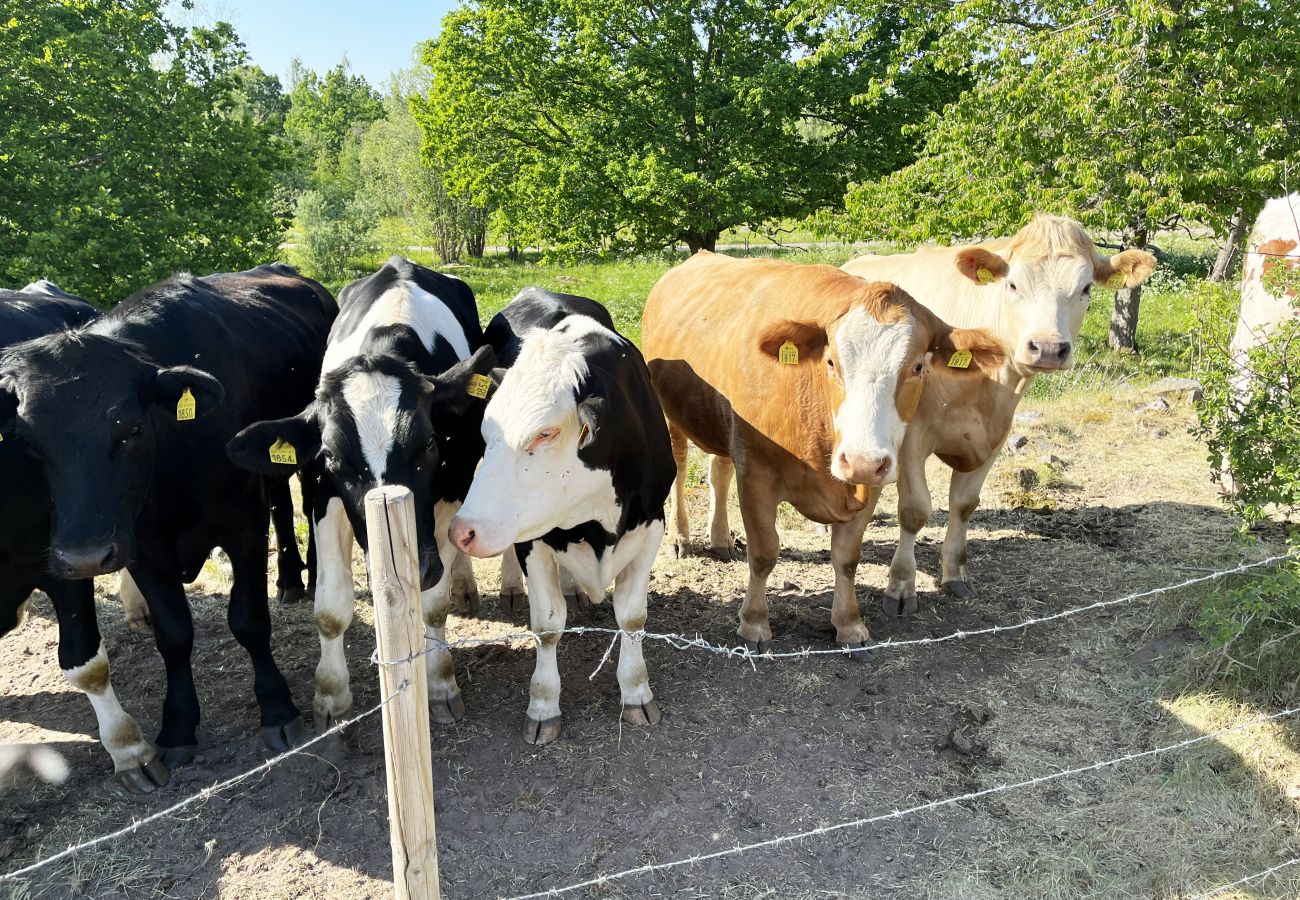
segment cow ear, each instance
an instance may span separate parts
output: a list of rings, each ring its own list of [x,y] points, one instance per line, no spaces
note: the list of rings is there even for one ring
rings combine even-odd
[[[497,358],[492,348],[486,345],[481,347],[469,358],[435,376],[426,376],[424,398],[431,420],[436,421],[462,417],[477,406],[479,411],[500,383],[491,376],[497,366]]]
[[[990,377],[1005,365],[1007,357],[1006,351],[993,335],[982,329],[960,329],[941,330],[928,349],[933,354],[930,370],[957,377],[982,374]]]
[[[297,416],[285,419],[259,422],[242,429],[226,446],[227,457],[237,466],[257,473],[269,475],[283,475],[291,473],[305,465],[319,453],[321,445],[321,429],[313,404]]]
[[[1137,250],[1126,250],[1109,258],[1099,257],[1094,266],[1095,281],[1117,290],[1121,288],[1133,288],[1142,284],[1152,273],[1156,265],[1156,257],[1147,251]]]
[[[577,404],[577,415],[579,423],[578,449],[580,450],[591,444],[596,438],[605,411],[606,403],[604,398],[594,396],[586,398]]]
[[[992,283],[1004,277],[1009,270],[1009,265],[1002,257],[982,247],[969,247],[958,252],[955,262],[958,270],[963,276],[981,285]]]
[[[798,363],[807,360],[820,360],[828,341],[827,331],[820,325],[814,322],[788,320],[774,324],[761,333],[758,342],[759,349],[766,355],[784,362]],[[789,352],[792,347],[795,352],[793,355]]]
[[[0,384],[0,440],[11,436],[16,423],[19,400],[17,393],[10,384]]]
[[[151,402],[166,406],[176,406],[177,420],[197,419],[214,410],[224,399],[224,387],[215,377],[199,369],[187,366],[179,366],[157,370],[152,384],[149,398]]]

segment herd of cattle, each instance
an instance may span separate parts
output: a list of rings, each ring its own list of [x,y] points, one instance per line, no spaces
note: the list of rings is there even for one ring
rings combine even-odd
[[[924,461],[934,454],[954,470],[940,580],[946,593],[973,598],[965,548],[968,523],[1024,390],[1037,374],[1069,368],[1094,284],[1136,287],[1155,269],[1153,255],[1132,249],[1107,258],[1073,219],[1043,216],[1007,240],[854,260],[841,268],[699,253],[662,276],[644,306],[644,354],[618,332],[604,307],[590,299],[527,287],[482,329],[473,292],[465,282],[397,257],[338,296],[281,264],[208,277],[176,276],[129,297],[105,314],[44,281],[0,294],[0,483],[8,511],[0,530],[0,635],[19,626],[34,588],[49,595],[58,621],[60,668],[92,704],[119,783],[130,792],[152,792],[195,753],[199,706],[191,669],[193,626],[184,588],[218,546],[232,561],[229,627],[252,661],[263,741],[277,751],[301,741],[306,727],[273,657],[266,580],[269,517],[277,532],[280,598],[312,596],[321,649],[313,708],[317,728],[345,718],[353,705],[342,638],[354,614],[352,542],[365,549],[363,498],[377,484],[403,484],[415,494],[431,717],[452,724],[466,713],[444,629],[457,595],[476,595],[466,557],[503,556],[502,600],[513,609],[526,593],[532,627],[541,637],[522,736],[543,745],[561,732],[560,681],[556,652],[571,592],[602,598],[610,584],[622,642],[617,670],[624,721],[652,725],[660,719],[636,632],[646,626],[648,581],[666,529],[665,504],[674,495],[673,549],[686,553],[690,536],[684,493],[688,441],[711,455],[710,553],[732,557],[726,497],[734,473],[748,545],[749,580],[737,632],[749,647],[763,650],[772,639],[764,591],[779,551],[776,512],[782,500],[831,531],[836,639],[848,655],[867,660],[870,642],[853,586],[863,535],[884,485],[898,482],[901,535],[885,592],[887,610],[901,616],[916,610],[915,539],[931,511]],[[166,669],[159,735],[150,743],[115,697],[96,617],[92,577],[125,569],[123,595],[137,587]],[[305,566],[294,538],[288,478],[298,476],[310,532]]]

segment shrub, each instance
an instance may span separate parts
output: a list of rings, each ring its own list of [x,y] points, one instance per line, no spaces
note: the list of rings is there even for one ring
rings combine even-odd
[[[290,259],[304,274],[326,283],[335,284],[356,275],[379,249],[375,234],[375,216],[363,197],[350,195],[337,187],[327,186],[320,189],[303,192],[297,203],[295,221],[296,239],[291,248]]]

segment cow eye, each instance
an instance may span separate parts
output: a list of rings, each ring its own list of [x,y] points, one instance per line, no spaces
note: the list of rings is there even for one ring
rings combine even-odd
[[[526,450],[530,453],[539,448],[547,445],[553,442],[559,432],[559,428],[547,428],[538,432],[528,446]]]
[[[1018,291],[1016,284],[1014,282],[1008,281],[1008,286],[1009,290],[1013,293],[1017,293]]]
[[[1092,284],[1090,283],[1083,288],[1081,295],[1082,298],[1090,298],[1091,294]]]
[[[912,376],[918,376],[922,374],[924,370],[924,363],[920,362],[916,362],[912,369]]]
[[[138,423],[133,426],[128,435],[131,439],[140,436],[143,431],[143,423]]]

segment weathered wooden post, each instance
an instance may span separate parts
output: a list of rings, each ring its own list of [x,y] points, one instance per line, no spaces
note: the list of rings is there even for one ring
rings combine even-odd
[[[425,649],[425,631],[420,602],[420,578],[413,495],[408,488],[389,486],[369,491],[365,502],[369,550],[369,574],[376,624],[381,698],[389,697],[406,685],[382,710],[382,719],[395,895],[398,900],[436,900],[440,899],[425,661],[422,656],[394,665],[384,665],[383,661],[406,660]]]

